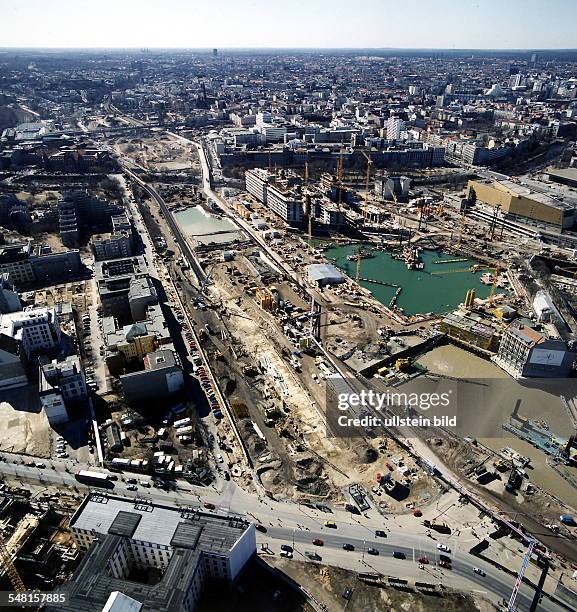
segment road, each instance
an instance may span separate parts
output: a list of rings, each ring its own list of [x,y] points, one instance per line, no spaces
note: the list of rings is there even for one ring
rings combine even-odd
[[[436,539],[427,537],[426,530],[416,523],[411,531],[390,520],[385,523],[379,515],[356,516],[336,507],[327,512],[307,506],[275,501],[248,493],[231,481],[223,483],[220,490],[184,484],[171,491],[139,486],[136,492],[128,491],[126,480],[129,476],[123,475],[114,485],[113,494],[190,507],[200,507],[206,503],[215,504],[217,512],[238,514],[252,519],[266,528],[266,533],[257,532],[257,545],[278,554],[283,543],[294,547],[294,559],[303,560],[305,551],[316,551],[322,558],[322,562],[355,571],[370,571],[401,578],[414,579],[442,584],[446,587],[482,594],[496,601],[509,597],[515,578],[468,552],[470,544],[458,536],[435,534]],[[0,464],[2,476],[11,476],[26,482],[86,492],[91,488],[77,482],[67,461],[48,461],[45,470],[11,462],[15,455],[5,454],[7,461]],[[436,566],[440,552],[436,547],[439,541],[450,547],[450,552],[444,553],[452,559],[452,571]],[[529,610],[534,591],[527,585],[522,585],[517,602],[519,610]],[[565,609],[545,598],[540,609],[556,611]],[[424,555],[430,563],[420,570],[418,559]],[[404,552],[406,559],[394,559],[393,551]],[[356,550],[350,552],[342,549],[343,543],[352,544]],[[374,536],[376,528],[386,532],[386,538]],[[487,573],[484,577],[473,573],[474,566]],[[326,519],[336,523],[336,529],[325,526]],[[325,544],[317,547],[311,543],[317,537]],[[370,555],[367,551],[370,546],[378,551],[379,555]],[[150,481],[148,477],[135,475],[137,479]],[[86,467],[78,465],[73,469]]]

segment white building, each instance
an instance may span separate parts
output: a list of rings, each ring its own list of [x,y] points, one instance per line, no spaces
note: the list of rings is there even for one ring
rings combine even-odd
[[[10,337],[20,342],[27,357],[54,349],[61,343],[61,332],[56,307],[38,307],[36,308],[28,308],[22,311],[0,315],[0,334]]]
[[[54,360],[50,363],[41,365],[39,375],[39,394],[42,408],[46,413],[48,420],[52,425],[67,422],[69,418],[67,406],[72,406],[87,397],[87,389],[84,374],[77,355],[67,357],[64,361]]]
[[[88,553],[70,581],[60,589],[68,595],[66,603],[48,607],[49,611],[76,612],[80,609],[101,610],[108,600],[111,592],[118,591],[142,604],[143,609],[159,612],[193,611],[207,581],[228,582],[235,580],[248,561],[256,552],[255,526],[241,517],[151,502],[140,501],[103,493],[87,496],[70,520],[70,531],[77,545]],[[134,581],[133,576],[136,570],[141,573],[154,569],[160,579],[149,583]]]
[[[397,117],[391,116],[387,121],[386,127],[387,129],[387,140],[399,140],[401,137],[401,133],[405,131],[406,123],[401,119]]]
[[[301,224],[304,220],[304,210],[302,197],[295,194],[294,190],[290,189],[284,190],[274,183],[274,175],[263,169],[255,169],[246,171],[245,176],[246,188],[248,192],[273,212],[289,223],[294,224]]]

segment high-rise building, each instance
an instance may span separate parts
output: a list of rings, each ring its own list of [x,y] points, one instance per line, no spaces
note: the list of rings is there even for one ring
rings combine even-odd
[[[401,134],[405,129],[406,124],[403,120],[397,117],[393,116],[388,119],[387,124],[387,140],[398,140],[401,138]]]

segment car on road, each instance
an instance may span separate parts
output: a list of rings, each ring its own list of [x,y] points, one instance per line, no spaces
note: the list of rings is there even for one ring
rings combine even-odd
[[[216,508],[215,504],[209,502],[207,502],[203,504],[206,509],[214,510]]]
[[[322,558],[319,554],[313,551],[305,551],[305,556],[309,559],[317,561],[320,561]]]
[[[293,558],[293,554],[291,551],[281,550],[280,552],[280,556],[282,557],[289,558]]]
[[[353,545],[349,543],[344,543],[342,546],[343,550],[350,551],[354,551],[355,549],[354,545]]]
[[[375,532],[375,536],[378,537],[387,537],[387,533],[385,531],[381,530],[376,530]]]
[[[487,576],[486,575],[485,570],[484,572],[481,568],[475,567],[473,568],[473,572],[483,577]]]
[[[427,556],[421,556],[417,559],[420,564],[429,564],[429,561]]]
[[[325,521],[324,525],[328,528],[336,529],[337,527],[336,523],[333,521]]]
[[[46,464],[41,462],[39,462],[35,464],[35,467],[39,469],[43,469],[46,468]]]
[[[293,547],[290,545],[286,544],[282,544],[280,547],[281,551],[293,552]]]
[[[317,546],[322,546],[324,545],[324,541],[323,540],[319,538],[316,538],[312,540],[312,543]]]
[[[437,549],[446,552],[450,552],[450,548],[447,545],[440,543],[437,544]]]
[[[406,554],[400,551],[393,551],[393,557],[399,559],[406,559]]]
[[[139,488],[135,485],[131,484],[126,487],[126,488],[131,491],[135,491]]]
[[[375,556],[379,555],[379,551],[375,548],[374,547],[370,547],[367,549],[367,553],[371,555],[375,555]]]
[[[346,587],[343,591],[342,594],[342,598],[343,598],[348,601],[351,597],[353,592],[351,588],[350,587]]]
[[[265,533],[267,532],[267,528],[264,525],[260,524],[256,524],[255,527],[255,529],[261,532]]]
[[[443,560],[439,560],[438,565],[440,567],[448,569],[451,569],[451,563]]]

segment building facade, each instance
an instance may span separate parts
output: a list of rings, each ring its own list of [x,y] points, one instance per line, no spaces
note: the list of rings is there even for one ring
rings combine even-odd
[[[516,379],[525,378],[551,378],[568,377],[571,371],[576,354],[568,349],[566,342],[560,339],[547,337],[544,333],[537,330],[529,320],[520,319],[512,322],[505,331],[502,337],[497,354],[492,360],[502,369]]]
[[[78,546],[87,553],[71,580],[60,589],[68,595],[66,603],[47,609],[60,612],[102,609],[113,591],[117,591],[141,604],[143,610],[154,610],[158,612],[193,612],[208,580],[212,583],[226,583],[234,581],[256,551],[255,525],[236,516],[210,513],[154,503],[140,502],[108,494],[105,498],[100,494],[87,497],[72,517],[70,523],[70,531]],[[139,582],[134,575],[153,569],[160,578],[154,582]]]

